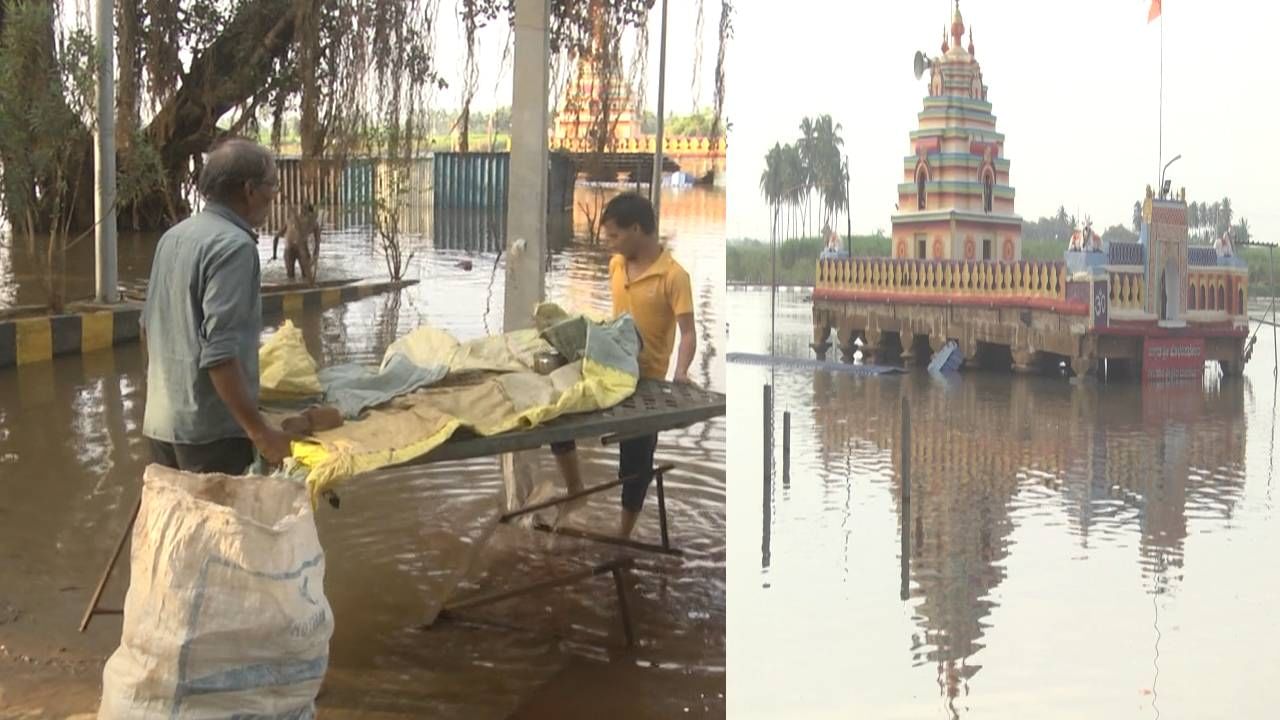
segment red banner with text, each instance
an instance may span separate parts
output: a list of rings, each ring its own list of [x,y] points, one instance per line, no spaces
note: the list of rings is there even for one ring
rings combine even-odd
[[[1205,357],[1205,338],[1158,338],[1146,337],[1143,346],[1143,379],[1149,381],[1180,379],[1197,379],[1203,376]]]

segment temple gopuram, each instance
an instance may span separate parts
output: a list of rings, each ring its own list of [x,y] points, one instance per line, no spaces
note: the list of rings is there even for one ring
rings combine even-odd
[[[893,258],[1017,261],[1021,256],[1021,218],[1014,213],[1014,191],[1009,182],[1010,162],[1003,155],[1004,136],[995,131],[996,122],[976,57],[971,28],[967,49],[961,45],[966,28],[957,5],[951,22],[949,43],[944,29],[940,55],[926,62],[930,69],[929,92],[918,116],[919,128],[910,134],[911,152],[904,160],[904,182],[898,186],[898,212],[892,218]]]
[[[599,26],[606,14],[592,10],[597,23],[593,38],[593,50],[575,58],[573,76],[557,105],[554,124],[549,137],[549,149],[569,153],[580,167],[595,165],[621,177],[626,176],[632,181],[648,181],[651,177],[657,137],[644,132],[641,109],[623,73],[621,58],[614,51],[604,63],[604,28]],[[703,183],[712,183],[723,176],[726,147],[723,135],[714,141],[708,137],[675,137],[664,133],[662,148],[664,173],[681,172]]]
[[[813,301],[814,349],[823,360],[835,341],[843,361],[924,363],[941,350],[962,355],[964,367],[1003,366],[1022,372],[1067,368],[1073,375],[1120,372],[1152,380],[1202,377],[1207,361],[1216,361],[1226,376],[1239,376],[1253,348],[1247,345],[1248,267],[1235,253],[1230,231],[1212,247],[1188,245],[1186,191],[1172,192],[1168,180],[1146,190],[1138,242],[1103,242],[1087,222],[1068,240],[1061,260],[1022,260],[1021,219],[1016,215],[1003,135],[997,133],[981,69],[975,58],[972,29],[967,48],[960,47],[966,28],[957,1],[940,57],[915,59],[918,79],[929,69],[929,87],[904,167],[906,181],[898,186],[898,212],[894,214],[891,257],[822,257],[817,263]]]

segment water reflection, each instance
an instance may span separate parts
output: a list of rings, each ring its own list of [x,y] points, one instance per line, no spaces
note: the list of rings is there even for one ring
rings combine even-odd
[[[1230,691],[1246,678],[1262,681],[1251,641],[1214,637],[1215,660],[1188,639],[1216,635],[1225,622],[1260,627],[1271,642],[1280,639],[1280,626],[1259,598],[1276,596],[1280,574],[1249,561],[1250,555],[1280,534],[1269,493],[1274,423],[1271,357],[1256,357],[1244,381],[1209,380],[1188,385],[1072,384],[1060,379],[969,373],[944,379],[922,374],[874,378],[731,366],[729,381],[755,399],[766,381],[776,386],[775,427],[786,409],[792,411],[792,479],[788,486],[773,480],[773,502],[758,516],[760,506],[731,497],[731,523],[765,528],[766,562],[755,582],[730,580],[735,605],[782,625],[765,631],[735,612],[730,624],[731,644],[754,632],[744,652],[769,655],[784,669],[800,648],[782,639],[832,631],[831,618],[843,618],[857,626],[824,644],[832,670],[779,673],[778,694],[803,694],[837,672],[852,678],[833,698],[800,706],[819,718],[859,710],[872,717],[933,717],[1009,717],[1113,717],[1124,712],[1154,713],[1156,641],[1162,637],[1160,668],[1196,685],[1200,696],[1171,689],[1167,673],[1158,681],[1162,711],[1197,717],[1221,712],[1223,701],[1243,717],[1277,699],[1272,689],[1240,699]],[[768,293],[731,292],[732,351],[763,352],[768,344]],[[731,409],[731,472],[757,477],[759,424],[759,401]],[[779,316],[780,344],[808,356],[806,304],[789,295]],[[772,705],[731,678],[731,714],[762,718]],[[908,501],[903,493],[903,401],[910,419]],[[1071,698],[1062,710],[1032,710],[1032,696]],[[776,614],[803,596],[808,612]],[[1261,377],[1267,386],[1265,402],[1252,391]],[[1234,568],[1228,588],[1218,567]]]
[[[601,651],[589,642],[621,643],[611,588],[591,582],[497,606],[482,618],[555,633],[567,639],[458,624],[422,632],[415,627],[448,573],[474,544],[474,533],[493,514],[500,485],[493,458],[383,473],[344,493],[340,512],[322,507],[317,519],[327,558],[326,591],[338,621],[332,646],[327,708],[394,713],[388,717],[497,718],[521,708],[536,718],[592,693],[633,697],[635,711],[657,717],[724,712],[725,524],[725,422],[717,420],[662,434],[657,457],[679,467],[666,481],[672,536],[687,552],[684,560],[638,558],[631,603],[642,644],[633,652]],[[14,606],[30,622],[0,625],[0,642],[12,652],[74,660],[90,667],[110,654],[119,638],[119,619],[98,619],[83,637],[74,631],[84,604],[135,499],[148,452],[139,432],[145,395],[142,351],[136,344],[0,371],[0,606]],[[289,315],[319,363],[378,362],[391,340],[426,322],[466,339],[502,328],[503,257],[436,248],[420,237],[411,288],[320,311],[305,310]],[[685,220],[669,220],[671,250],[693,278],[700,343],[692,373],[695,381],[723,391],[723,219],[686,216],[674,194],[663,202]],[[494,589],[571,570],[610,551],[577,541],[536,539],[513,531],[487,546],[467,587]],[[598,247],[575,245],[551,257],[546,295],[575,308],[608,313],[607,252]],[[326,235],[324,250],[330,272],[372,277],[381,274],[381,261],[364,233]],[[616,472],[616,449],[584,445],[581,452],[585,476],[599,482]],[[573,520],[598,530],[616,523],[616,498],[600,496]],[[265,282],[282,280],[284,268],[260,245]],[[101,676],[91,670],[80,678],[91,712]],[[657,520],[647,511],[636,534],[656,538]],[[107,589],[108,604],[117,604],[124,591],[118,578]],[[555,477],[550,453],[540,459],[539,478]],[[13,287],[12,276],[0,279],[0,288]],[[283,319],[269,320],[269,333]]]

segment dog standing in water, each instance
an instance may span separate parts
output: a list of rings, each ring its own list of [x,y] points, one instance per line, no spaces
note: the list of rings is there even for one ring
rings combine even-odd
[[[321,235],[317,215],[313,205],[308,203],[299,210],[293,212],[283,233],[286,243],[284,258],[288,280],[295,279],[295,262],[300,265],[303,278],[309,283],[314,283],[318,264],[320,239]],[[281,233],[277,232],[273,239],[273,254],[271,260],[277,259],[278,246]],[[308,240],[312,241],[312,247],[308,248]]]

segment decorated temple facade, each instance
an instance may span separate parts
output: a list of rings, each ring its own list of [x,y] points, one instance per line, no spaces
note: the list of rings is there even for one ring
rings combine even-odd
[[[972,28],[968,32],[968,47],[962,45],[966,30],[957,0],[949,31],[944,29],[940,55],[928,60],[929,86],[922,111],[918,115],[918,128],[910,133],[910,154],[903,159],[903,181],[898,187],[897,213],[892,217],[893,257],[898,258],[1012,262],[1021,258],[1021,218],[1014,212],[1014,191],[1009,180],[1010,164],[1004,153],[1004,136],[996,131],[996,122],[976,56]]]
[[[1215,361],[1226,375],[1239,375],[1252,350],[1248,335],[1248,267],[1234,252],[1229,232],[1212,247],[1188,245],[1186,191],[1171,192],[1166,182],[1157,194],[1148,186],[1137,242],[1103,242],[1087,221],[1065,244],[1061,260],[1022,260],[1021,219],[1015,214],[1009,168],[974,51],[972,29],[967,48],[960,47],[966,31],[957,0],[948,41],[944,38],[941,55],[928,60],[917,54],[916,75],[930,74],[930,87],[898,190],[898,211],[893,217],[892,257],[819,257],[813,295],[814,349],[823,359],[835,340],[844,361],[923,363],[951,342],[967,367],[1008,364],[1014,371],[1056,370],[1066,365],[1074,375],[1118,371],[1151,380],[1201,377],[1207,361]]]

